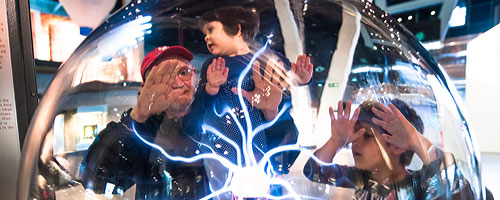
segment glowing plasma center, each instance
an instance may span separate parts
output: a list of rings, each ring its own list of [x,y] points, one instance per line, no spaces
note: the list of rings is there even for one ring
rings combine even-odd
[[[262,168],[256,167],[243,167],[245,168],[240,168],[235,171],[232,179],[230,188],[234,195],[238,197],[264,197],[268,195],[271,184],[271,179],[268,174],[265,173]]]

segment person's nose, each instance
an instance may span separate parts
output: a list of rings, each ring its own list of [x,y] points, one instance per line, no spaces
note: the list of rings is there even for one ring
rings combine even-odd
[[[360,145],[360,138],[356,138],[356,139],[352,141],[352,146],[355,147],[359,147]]]
[[[205,42],[208,42],[209,37],[208,33],[204,38]]]

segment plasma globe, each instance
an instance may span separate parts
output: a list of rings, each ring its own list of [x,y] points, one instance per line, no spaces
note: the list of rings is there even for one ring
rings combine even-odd
[[[242,92],[242,83],[244,78],[250,71],[254,62],[264,51],[267,47],[268,41],[264,46],[257,51],[248,64],[239,76],[237,88],[239,101],[245,117],[246,126],[246,130],[243,128],[234,112],[228,107],[224,107],[220,113],[213,109],[217,116],[221,117],[226,114],[230,116],[239,128],[242,138],[242,148],[236,142],[225,136],[226,135],[208,124],[202,124],[203,132],[210,132],[233,146],[237,154],[237,163],[236,165],[226,158],[217,154],[206,144],[198,142],[201,146],[209,147],[212,153],[203,153],[189,158],[169,155],[162,147],[146,140],[140,135],[133,126],[134,134],[142,141],[148,145],[158,150],[168,159],[173,161],[190,162],[194,162],[203,159],[211,159],[215,160],[224,166],[229,172],[228,177],[225,181],[224,187],[215,191],[201,199],[209,199],[221,194],[228,192],[232,192],[233,196],[239,198],[256,197],[260,197],[276,199],[283,199],[288,198],[301,199],[301,196],[296,193],[290,183],[284,180],[278,178],[270,163],[270,158],[274,155],[286,151],[301,151],[300,145],[296,144],[286,145],[280,146],[263,153],[264,156],[258,161],[254,154],[253,145],[253,138],[260,132],[270,127],[276,123],[287,109],[291,106],[287,102],[279,111],[278,115],[272,120],[262,124],[253,129],[248,110]],[[280,185],[287,191],[285,195],[281,196],[274,196],[269,194],[270,185]],[[322,162],[311,154],[308,154],[315,160],[323,164],[328,165],[332,164]],[[246,164],[243,165],[243,158]]]

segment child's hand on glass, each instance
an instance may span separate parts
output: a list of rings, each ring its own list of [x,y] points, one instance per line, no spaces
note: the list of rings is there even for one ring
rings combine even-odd
[[[312,65],[310,58],[304,54],[298,56],[296,62],[292,64],[292,68],[293,72],[298,76],[297,83],[300,85],[308,84],[312,76],[313,63]]]
[[[355,140],[365,132],[364,128],[358,129],[360,130],[355,131],[355,125],[360,112],[359,108],[356,109],[351,119],[350,117],[351,107],[351,101],[349,100],[346,104],[345,111],[341,100],[338,103],[337,115],[336,116],[332,107],[329,108],[329,112],[331,120],[331,139],[336,149],[338,149],[351,142]]]
[[[282,96],[283,88],[290,86],[287,82],[287,78],[285,74],[285,69],[283,63],[277,63],[277,61],[273,59],[269,59],[266,64],[264,75],[261,74],[261,70],[260,63],[256,60],[252,66],[253,73],[253,77],[255,84],[255,88],[253,91],[249,91],[241,90],[242,96],[248,100],[255,108],[261,109],[265,116],[266,120],[272,120],[278,113],[278,107],[282,100]],[[238,94],[237,88],[232,88],[233,93]]]
[[[220,57],[216,59],[214,58],[212,62],[209,66],[207,70],[207,81],[206,90],[210,95],[214,95],[218,93],[220,85],[224,84],[227,80],[227,79],[229,68],[225,67],[225,60]]]
[[[391,135],[383,135],[384,139],[390,144],[394,145],[402,149],[416,151],[417,146],[420,142],[419,136],[421,135],[411,124],[399,110],[397,107],[390,103],[388,107],[382,104],[383,103],[378,103],[377,108],[373,107],[372,112],[381,119],[372,118],[372,120],[375,124],[379,126],[389,133]]]

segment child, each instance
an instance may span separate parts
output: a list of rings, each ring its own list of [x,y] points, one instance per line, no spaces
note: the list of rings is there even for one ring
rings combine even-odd
[[[236,90],[239,76],[249,63],[253,56],[251,45],[259,29],[259,19],[257,14],[249,9],[238,7],[227,7],[214,10],[203,15],[200,20],[200,26],[204,32],[208,50],[215,56],[207,60],[203,65],[198,89],[195,95],[195,107],[202,116],[202,123],[210,125],[234,141],[241,145],[241,132],[233,120],[226,117],[219,117],[214,111],[220,112],[226,107],[230,108],[239,118],[244,130],[246,131],[246,123],[244,119],[244,114],[237,95]],[[288,85],[279,77],[272,80],[254,82],[255,79],[261,80],[262,76],[258,77],[252,77],[259,72],[254,71],[245,76],[242,85],[242,91],[252,124],[254,128],[266,121],[270,121],[276,116],[282,97],[282,91],[275,89]],[[258,69],[261,64],[265,64],[272,76],[278,77],[279,71],[290,68],[291,64],[284,56],[267,48],[260,57],[273,58],[268,60],[258,59],[252,69]],[[300,55],[298,65],[292,65],[299,76],[298,84],[307,84],[312,76],[312,65],[308,57]],[[217,152],[236,162],[236,154],[233,147],[222,144],[222,148],[216,148]],[[264,134],[259,134],[253,139],[258,151],[267,151],[267,140]],[[266,84],[272,87],[269,95],[265,95],[259,90]],[[201,143],[218,144],[219,140],[212,138],[208,141],[203,141]],[[261,94],[259,101],[254,101],[253,96]],[[276,62],[267,62],[274,59]]]
[[[205,14],[200,19],[200,26],[204,32],[208,50],[214,55],[203,64],[198,89],[195,95],[191,117],[202,117],[192,122],[211,126],[242,147],[242,136],[248,133],[242,133],[236,123],[240,123],[243,127],[243,132],[247,131],[244,113],[237,94],[238,77],[247,66],[254,55],[251,45],[259,29],[259,19],[257,14],[249,9],[238,7],[228,7],[215,10]],[[252,67],[253,71],[245,76],[241,87],[245,102],[253,128],[275,118],[284,101],[290,101],[282,97],[282,88],[288,84],[282,79],[285,69],[292,67],[299,77],[297,81],[300,84],[307,84],[310,80],[312,73],[312,65],[309,58],[304,55],[299,56],[297,64],[292,64],[282,55],[267,48],[264,53],[260,56]],[[257,134],[253,139],[254,152],[257,158],[269,149],[268,144],[274,143],[268,140],[280,140],[276,143],[291,143],[296,141],[297,132],[289,114],[286,111],[283,117],[263,134]],[[224,156],[236,164],[237,154],[234,147],[225,141],[211,133],[204,133],[201,138],[201,143],[211,146],[216,153]],[[229,108],[236,116],[239,122],[235,122],[228,114],[221,117],[216,114],[222,112],[225,107]],[[248,159],[241,159],[244,166],[251,164]],[[263,64],[266,68],[264,78],[260,73]]]
[[[354,199],[426,199],[445,198],[473,199],[473,194],[468,182],[456,167],[449,167],[455,165],[453,155],[433,146],[430,141],[423,136],[423,122],[414,109],[410,108],[405,102],[395,99],[387,107],[380,103],[369,101],[364,101],[349,120],[351,104],[348,100],[344,111],[342,101],[339,102],[336,117],[331,107],[330,110],[332,135],[325,145],[316,151],[315,155],[323,162],[330,163],[338,150],[348,143],[352,143],[352,151],[355,167],[351,167],[339,165],[325,165],[310,159],[304,170],[304,174],[311,180],[329,184],[340,187],[355,188]],[[410,164],[413,154],[418,154],[424,165],[421,170],[415,172],[409,171],[405,167]],[[445,169],[453,174],[453,182],[447,182],[449,177],[442,177],[441,170]]]

